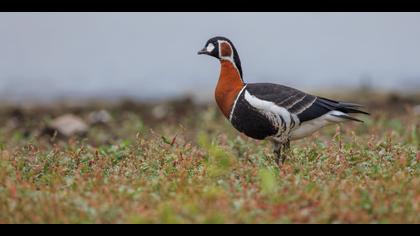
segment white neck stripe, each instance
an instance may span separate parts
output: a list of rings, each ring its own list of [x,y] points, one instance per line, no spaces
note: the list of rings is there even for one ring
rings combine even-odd
[[[229,61],[233,64],[239,75],[239,76],[243,82],[243,80],[242,75],[237,67],[236,62],[235,64],[233,57],[234,59],[234,51],[232,47],[229,42],[228,42],[224,40],[220,40],[218,41],[219,45],[219,56],[220,60],[225,60]],[[231,56],[222,56],[221,51],[221,43],[226,43],[230,47],[232,54],[231,52]]]

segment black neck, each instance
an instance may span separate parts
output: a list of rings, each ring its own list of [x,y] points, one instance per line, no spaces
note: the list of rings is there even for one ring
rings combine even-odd
[[[225,37],[218,36],[213,38],[215,40],[220,40],[227,41],[231,46],[233,50],[233,62],[239,71],[241,79],[242,81],[243,79],[243,74],[242,70],[241,63],[238,52],[233,44],[229,39]]]
[[[243,74],[242,70],[241,63],[239,56],[236,50],[232,44],[231,44],[233,48],[233,54],[234,52],[233,57],[234,63],[235,65],[239,71],[241,79],[243,80]]]

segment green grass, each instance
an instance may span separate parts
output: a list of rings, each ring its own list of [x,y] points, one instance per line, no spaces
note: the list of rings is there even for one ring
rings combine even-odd
[[[112,112],[114,119],[108,127],[96,126],[91,129],[86,137],[67,140],[53,139],[39,134],[40,126],[55,114],[43,112],[37,116],[27,116],[20,127],[8,129],[6,117],[0,130],[0,223],[420,223],[420,188],[419,117],[409,111],[397,113],[385,110],[376,111],[371,117],[363,117],[365,124],[349,123],[338,126],[330,126],[308,138],[292,143],[292,151],[283,167],[278,169],[273,158],[271,143],[264,141],[255,141],[238,134],[213,106],[179,114],[172,113],[162,120],[152,122],[141,112],[125,110]],[[79,111],[82,116],[87,111]]]

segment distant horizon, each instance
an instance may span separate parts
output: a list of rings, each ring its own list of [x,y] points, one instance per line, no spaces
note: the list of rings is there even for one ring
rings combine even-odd
[[[374,90],[397,91],[420,91],[420,13],[0,13],[0,100],[22,101],[27,100],[54,100],[62,98],[98,98],[115,99],[127,97],[149,100],[183,96],[191,93],[197,96],[211,96],[218,78],[219,66],[215,59],[197,56],[196,52],[203,47],[208,38],[217,35],[222,35],[231,39],[240,53],[245,82],[269,82],[282,84],[306,91],[319,91],[324,89],[345,88],[355,89],[364,86],[370,86]]]
[[[0,104],[21,105],[29,104],[38,105],[50,105],[63,103],[86,102],[88,104],[92,102],[117,103],[127,101],[131,101],[141,103],[159,103],[167,101],[173,101],[187,99],[193,99],[193,102],[200,104],[215,102],[214,97],[214,90],[208,90],[206,91],[200,90],[176,94],[159,95],[159,97],[151,96],[141,96],[134,94],[116,91],[101,91],[103,92],[85,94],[72,92],[67,94],[63,93],[59,95],[49,95],[45,96],[39,95],[28,95],[27,97],[17,96],[13,97],[0,95]],[[339,99],[338,96],[351,96],[352,92],[366,92],[369,94],[381,94],[396,95],[402,97],[420,96],[420,90],[416,89],[374,89],[370,87],[336,87],[332,88],[317,89],[311,88],[298,88],[299,90],[319,96],[329,96],[333,99]]]

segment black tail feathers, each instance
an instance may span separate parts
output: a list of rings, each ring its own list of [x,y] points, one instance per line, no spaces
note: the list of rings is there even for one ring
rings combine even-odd
[[[320,104],[324,107],[330,110],[336,110],[340,111],[344,113],[358,113],[363,114],[370,115],[369,113],[361,110],[359,109],[364,106],[359,104],[344,102],[340,102],[332,100],[325,98],[319,97]],[[354,119],[351,120],[359,121],[361,120],[359,120],[353,117]],[[349,116],[346,118],[349,119],[348,117],[350,117],[352,116]]]

